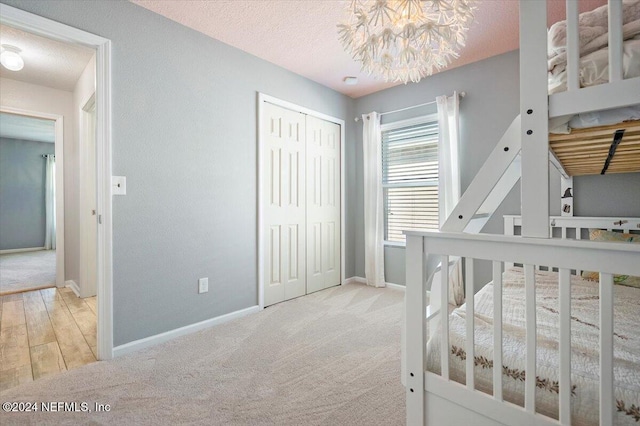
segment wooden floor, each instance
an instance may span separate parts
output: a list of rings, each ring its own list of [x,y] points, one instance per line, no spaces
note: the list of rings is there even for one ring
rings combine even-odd
[[[80,299],[68,288],[50,288],[40,290],[8,295],[0,297],[0,391],[46,376],[55,374],[96,361],[96,297]]]

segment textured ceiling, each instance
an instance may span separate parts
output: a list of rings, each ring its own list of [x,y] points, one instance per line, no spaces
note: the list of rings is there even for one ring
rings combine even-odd
[[[21,55],[24,61],[24,68],[19,71],[10,71],[0,65],[0,77],[6,78],[68,91],[73,91],[77,81],[94,53],[92,49],[60,42],[29,33],[4,25],[0,25],[0,43],[16,46],[22,50]]]
[[[130,0],[139,5],[196,30],[352,97],[359,97],[397,84],[377,80],[360,71],[360,65],[344,52],[338,39],[336,26],[342,19],[346,2],[341,0],[219,0]],[[518,0],[478,0],[477,4],[476,19],[469,31],[467,44],[460,56],[449,68],[456,67],[510,51],[518,48]],[[549,0],[549,24],[565,18],[564,0]],[[589,10],[606,3],[606,0],[581,0],[580,11]],[[358,76],[359,84],[355,86],[348,86],[343,83],[344,76]]]
[[[0,137],[24,140],[28,140],[53,143],[55,142],[55,122],[51,120],[41,119],[5,113],[0,113]]]

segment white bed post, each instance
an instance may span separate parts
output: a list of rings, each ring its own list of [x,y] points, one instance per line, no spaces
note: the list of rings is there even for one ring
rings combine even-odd
[[[622,1],[618,0],[608,0],[608,25],[609,29],[615,29],[609,31],[609,82],[617,82],[623,80],[623,36],[622,32],[623,22],[623,14]]]
[[[426,278],[425,274],[426,260],[426,253],[424,249],[424,241],[422,236],[406,235],[406,307],[405,311],[406,339],[406,425],[425,425],[425,386],[424,379],[426,362]]]
[[[547,50],[547,10],[546,1],[536,1],[520,0],[520,105],[522,125],[521,129],[522,147],[522,175],[521,184],[522,236],[526,237],[549,238],[549,174],[548,109]]]

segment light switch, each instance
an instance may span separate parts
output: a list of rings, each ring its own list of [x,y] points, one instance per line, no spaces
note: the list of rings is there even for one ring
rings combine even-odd
[[[126,195],[126,177],[122,176],[112,176],[112,194],[115,195]]]

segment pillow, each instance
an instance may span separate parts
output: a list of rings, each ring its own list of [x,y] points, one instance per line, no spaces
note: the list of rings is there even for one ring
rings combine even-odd
[[[589,239],[592,241],[615,242],[621,242],[640,243],[640,235],[634,234],[615,232],[597,229],[589,229]],[[625,275],[616,275],[614,277],[614,284],[640,288],[640,277]],[[588,280],[597,281],[599,280],[599,273],[597,272],[583,271],[582,277]]]

